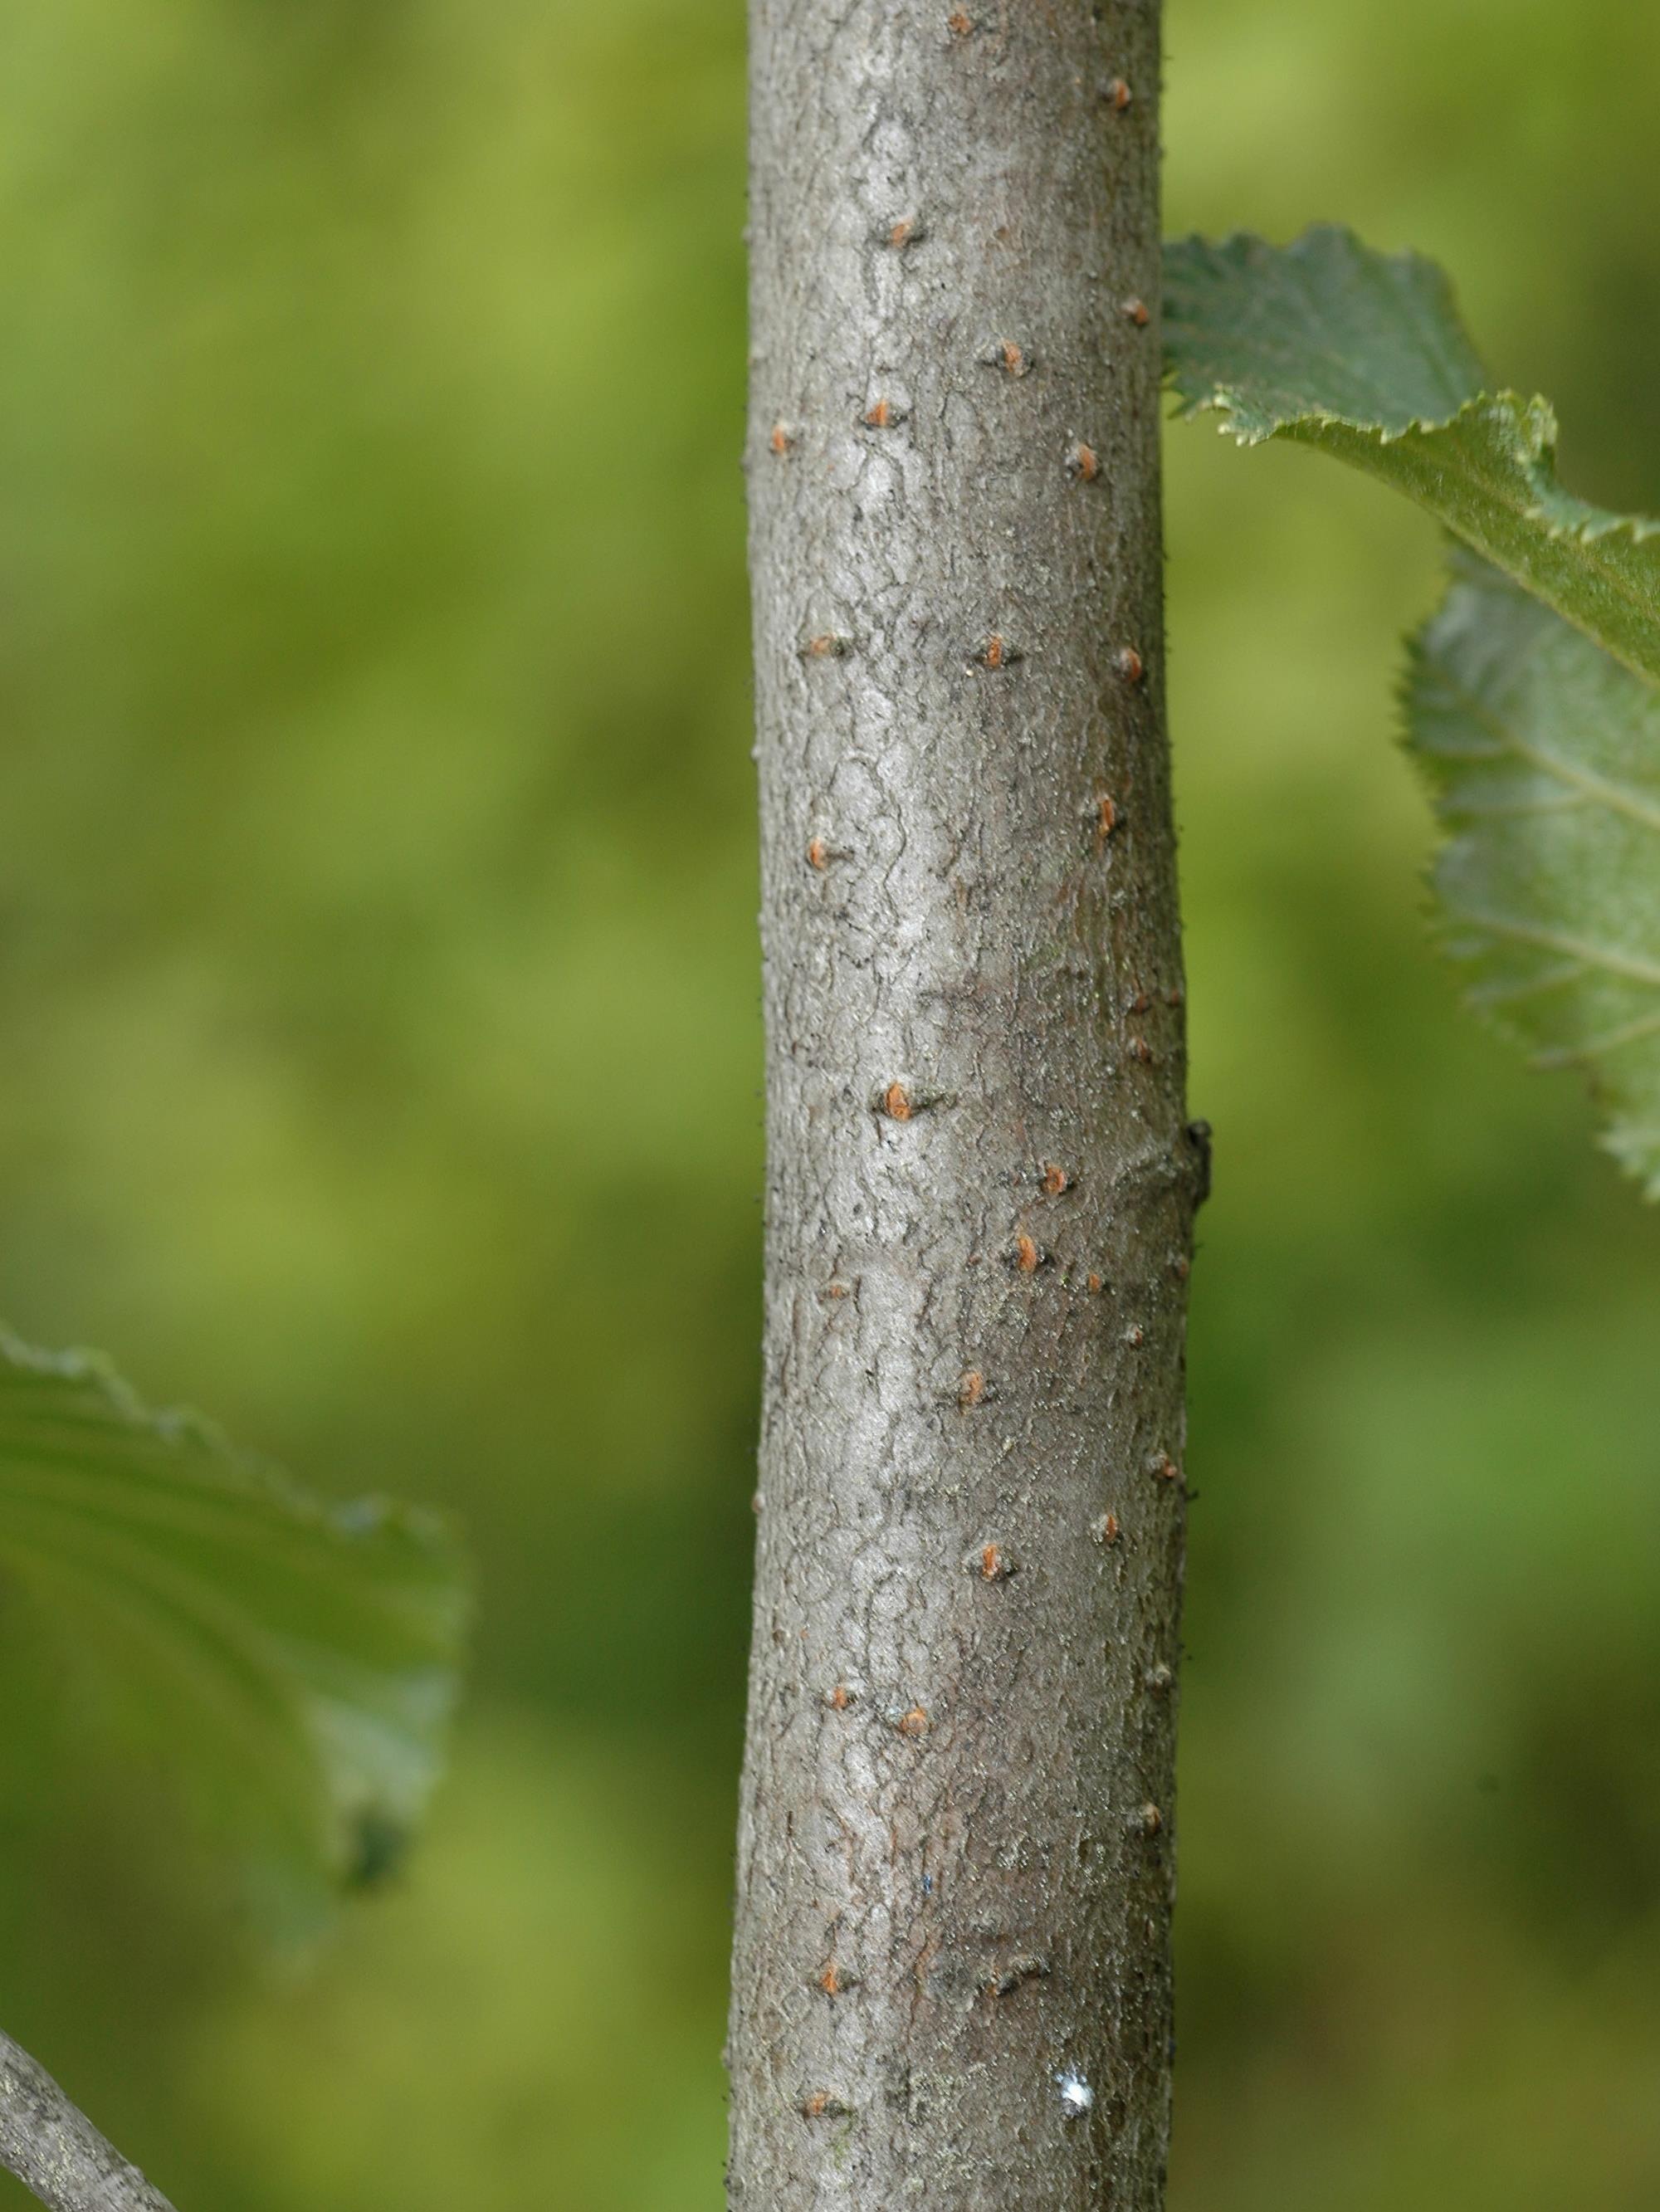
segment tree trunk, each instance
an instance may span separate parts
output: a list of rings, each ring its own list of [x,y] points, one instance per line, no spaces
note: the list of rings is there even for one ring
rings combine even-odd
[[[752,0],[752,405],[749,457],[763,843],[769,1143],[765,1380],[757,1571],[732,2022],[732,2205],[747,2212],[842,2205],[865,2212],[1153,2212],[1162,2198],[1170,2103],[1174,1709],[1184,1525],[1182,1374],[1191,1224],[1206,1169],[1204,1132],[1184,1126],[1182,964],[1162,705],[1156,0]]]

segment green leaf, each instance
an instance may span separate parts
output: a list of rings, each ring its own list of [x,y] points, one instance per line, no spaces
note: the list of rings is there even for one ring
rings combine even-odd
[[[1487,564],[1456,550],[1446,599],[1413,643],[1406,694],[1411,746],[1430,771],[1450,837],[1433,878],[1444,912],[1447,950],[1473,969],[1472,1000],[1535,1049],[1538,1065],[1584,1065],[1613,1120],[1606,1143],[1653,1195],[1660,1195],[1660,694]]]
[[[1166,246],[1164,326],[1170,379],[1187,412],[1214,409],[1242,444],[1280,437],[1322,448],[1408,493],[1456,535],[1635,672],[1660,681],[1660,524],[1594,507],[1565,493],[1554,476],[1555,418],[1547,401],[1487,390],[1444,275],[1418,256],[1380,256],[1341,228],[1322,225],[1282,249],[1243,235],[1214,245],[1195,238]]]
[[[33,1352],[0,1329],[0,1572],[61,1641],[67,1674],[84,1686],[96,1714],[180,1787],[215,1839],[234,1849],[246,1867],[261,1916],[289,1933],[309,1929],[331,1893],[393,1859],[436,1774],[465,1620],[465,1584],[451,1541],[429,1518],[378,1501],[330,1509],[307,1498],[191,1415],[149,1412],[95,1355]]]
[[[1583,1065],[1609,1117],[1608,1147],[1660,1196],[1660,525],[1594,508],[1563,492],[1554,474],[1554,420],[1547,402],[1487,391],[1443,273],[1420,257],[1377,255],[1342,228],[1317,227],[1283,250],[1248,236],[1167,246],[1165,323],[1170,379],[1187,412],[1214,409],[1242,445],[1281,437],[1329,452],[1408,493],[1453,533],[1452,580],[1444,605],[1414,643],[1406,697],[1411,746],[1430,773],[1450,839],[1434,871],[1447,950],[1472,970],[1471,999],[1534,1048],[1538,1065]]]

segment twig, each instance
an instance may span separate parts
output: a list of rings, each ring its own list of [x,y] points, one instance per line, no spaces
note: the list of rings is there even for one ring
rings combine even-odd
[[[174,2208],[94,2128],[49,2075],[10,2039],[0,2032],[0,2162],[53,2212],[174,2212]]]

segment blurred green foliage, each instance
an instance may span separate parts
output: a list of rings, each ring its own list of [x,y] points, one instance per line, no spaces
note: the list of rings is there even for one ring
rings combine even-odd
[[[582,2212],[716,2212],[727,1906],[744,1663],[757,1316],[759,1073],[741,496],[743,131],[742,10],[696,0],[56,0],[0,26],[0,1309],[36,1340],[107,1342],[152,1401],[190,1394],[311,1480],[427,1498],[466,1517],[483,1586],[475,1695],[425,1854],[304,1973],[257,1966],[170,1815],[15,1744],[0,1831],[6,2019],[181,2203],[229,2212],[504,2212],[532,2198]],[[1573,1080],[1532,1079],[1459,1010],[1423,927],[1428,806],[1391,741],[1398,636],[1434,593],[1434,533],[1381,491],[1292,450],[1240,459],[1194,430],[1171,444],[1171,667],[1189,927],[1195,1106],[1217,1124],[1218,1180],[1196,1272],[1177,2212],[1648,2209],[1660,2194],[1659,1225],[1596,1153]],[[1660,21],[1614,3],[1169,0],[1168,227],[1288,234],[1318,214],[1444,261],[1496,373],[1560,402],[1574,489],[1660,509],[1660,436],[1642,399],[1660,337],[1651,110]]]
[[[148,1798],[159,1768],[206,1844],[234,1863],[240,1901],[276,1942],[297,1944],[325,1930],[343,1897],[386,1876],[402,1859],[441,1767],[465,1633],[467,1578],[452,1538],[435,1516],[373,1498],[325,1505],[196,1417],[148,1409],[98,1355],[38,1352],[0,1328],[0,1572],[9,1601],[0,1651],[0,1698],[27,1717],[10,1735],[14,1763],[56,1754],[61,1762],[125,1764]]]

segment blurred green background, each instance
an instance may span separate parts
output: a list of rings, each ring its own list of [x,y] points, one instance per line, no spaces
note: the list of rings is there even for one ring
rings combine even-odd
[[[2,2015],[185,2206],[225,2212],[715,2212],[721,2202],[724,1956],[745,1650],[757,1323],[759,1053],[741,503],[743,53],[736,0],[62,0],[5,11],[0,51],[0,1310],[31,1340],[106,1344],[150,1398],[191,1397],[321,1486],[396,1488],[465,1516],[483,1585],[476,1677],[427,1848],[313,1962],[261,1963],[160,1806],[15,1755],[0,1802]],[[1597,1153],[1572,1079],[1535,1078],[1461,1012],[1422,926],[1428,812],[1393,737],[1397,640],[1435,591],[1433,533],[1383,492],[1296,450],[1243,456],[1195,428],[1170,436],[1171,666],[1192,987],[1195,1106],[1219,1132],[1193,1321],[1194,1529],[1183,1759],[1182,2047],[1173,2212],[1653,2208],[1660,2188],[1660,1224]],[[1444,257],[1499,374],[1557,398],[1575,489],[1660,509],[1660,203],[1653,141],[1660,17],[1616,1],[1168,0],[1170,227],[1293,231],[1319,215]]]

